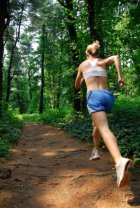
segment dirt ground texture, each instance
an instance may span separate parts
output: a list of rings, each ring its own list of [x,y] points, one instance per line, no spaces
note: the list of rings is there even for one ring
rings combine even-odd
[[[113,161],[109,153],[106,151],[101,150],[101,160],[89,161],[88,158],[92,149],[92,144],[83,143],[70,137],[67,133],[60,129],[51,126],[29,123],[24,126],[21,138],[18,144],[11,149],[11,156],[8,160],[1,162],[1,167],[5,168],[9,170],[9,176],[0,179],[0,208],[131,208],[135,207],[140,208],[140,177],[137,172],[135,174],[131,172],[130,177],[129,184],[122,188],[117,188],[116,183],[116,179]]]

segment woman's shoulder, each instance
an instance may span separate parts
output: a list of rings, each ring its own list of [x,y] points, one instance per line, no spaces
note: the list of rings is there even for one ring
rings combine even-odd
[[[107,68],[112,62],[112,57],[114,56],[109,56],[111,57],[103,58],[98,58],[97,62],[96,62],[98,66],[100,66],[104,68]]]
[[[79,69],[82,70],[83,70],[88,67],[89,67],[89,62],[87,60],[83,61],[79,66]]]

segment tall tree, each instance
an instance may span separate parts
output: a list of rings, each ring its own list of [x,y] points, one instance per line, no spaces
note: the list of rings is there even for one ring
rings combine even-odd
[[[88,23],[90,30],[90,38],[91,42],[94,40],[98,40],[99,38],[99,36],[96,25],[96,19],[95,4],[95,0],[86,0],[88,12]]]
[[[100,41],[101,47],[101,56],[104,57],[104,46],[103,42],[102,37],[98,28],[99,28],[98,24],[100,24],[100,27],[102,27],[101,20],[100,21],[100,22],[97,21],[97,11],[100,15],[103,3],[103,0],[101,0],[98,2],[95,0],[85,0],[87,5],[88,13],[88,23],[90,30],[90,39],[91,43],[96,40]],[[102,30],[102,28],[100,29]]]
[[[72,59],[74,68],[76,69],[79,64],[80,60],[79,59],[77,43],[77,36],[75,22],[74,7],[73,0],[58,0],[59,3],[63,6],[65,10],[65,14],[67,18],[67,26],[69,34],[70,40],[70,47]],[[74,100],[74,109],[77,111],[81,111],[81,100],[77,95],[78,91],[74,89],[74,95],[75,93]],[[75,71],[73,74],[74,79],[75,79],[76,73]]]
[[[43,106],[44,96],[44,67],[45,53],[45,23],[43,23],[42,28],[42,33],[41,48],[41,82],[40,97],[40,101],[39,112],[40,114],[43,113],[44,105]]]
[[[11,52],[9,64],[7,76],[7,87],[6,100],[7,104],[9,102],[10,92],[11,85],[11,81],[13,78],[13,76],[11,76],[11,70],[13,63],[14,53],[18,42],[20,37],[21,25],[22,22],[24,9],[25,9],[26,2],[25,0],[22,2],[17,2],[20,7],[19,17],[17,17],[17,25],[15,33],[16,33],[15,36],[16,36],[15,39],[14,43],[12,47]]]
[[[0,3],[0,118],[2,115],[2,89],[3,73],[3,61],[4,45],[4,33],[6,29],[9,24],[10,19],[9,14],[9,0],[1,0]]]

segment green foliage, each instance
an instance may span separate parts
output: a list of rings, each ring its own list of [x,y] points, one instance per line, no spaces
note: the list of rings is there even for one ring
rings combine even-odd
[[[24,29],[20,31],[20,40],[15,48],[12,67],[11,76],[10,103],[14,108],[18,108],[20,113],[38,113],[39,105],[41,81],[40,71],[41,61],[41,54],[42,50],[41,43],[42,34],[41,32],[42,24],[45,23],[45,43],[43,51],[45,55],[44,66],[45,75],[44,92],[44,110],[58,108],[70,108],[73,104],[74,98],[73,94],[74,78],[75,71],[79,64],[86,58],[85,54],[85,50],[90,41],[90,29],[88,19],[89,16],[87,6],[87,1],[79,0],[75,0],[71,2],[73,5],[73,10],[65,8],[68,6],[68,1],[48,1],[44,0],[36,1],[29,1],[27,0],[22,22]],[[94,21],[96,30],[101,44],[101,53],[106,57],[112,55],[119,54],[122,61],[122,66],[126,87],[121,90],[118,89],[117,80],[117,73],[115,67],[110,67],[109,74],[110,89],[121,95],[132,96],[138,96],[140,89],[140,69],[140,52],[139,48],[140,28],[139,13],[140,3],[133,1],[123,1],[119,0],[113,1],[107,0],[105,1],[95,1]],[[5,39],[6,44],[5,45],[7,53],[5,60],[4,58],[3,95],[5,96],[7,85],[7,71],[9,64],[9,60],[13,43],[15,38],[16,28],[20,14],[21,7],[16,2],[11,4],[11,23],[8,28],[9,32],[5,33],[10,35]],[[76,34],[71,37],[68,29],[70,26],[72,22],[76,30]],[[67,17],[71,16],[71,20]],[[70,51],[72,47],[74,50]]]
[[[125,155],[130,154],[128,153],[133,152],[135,158],[136,157],[140,157],[140,130],[139,126],[140,120],[140,97],[138,97],[134,99],[126,98],[122,98],[117,100],[116,105],[112,114],[109,116],[110,126],[112,130],[116,136],[118,140],[118,142],[120,146],[121,152]]]
[[[2,119],[0,119],[0,157],[6,157],[8,155],[11,145],[16,144],[20,136],[21,132],[20,130],[23,125],[23,123],[20,117],[21,116],[18,116],[17,112],[12,110],[10,107],[6,114],[5,112]]]
[[[22,116],[21,116],[24,122],[32,122],[41,123],[41,116],[39,114],[33,113],[35,114],[22,114]]]
[[[60,110],[56,109],[52,110],[51,109],[47,111],[42,115],[42,120],[44,123],[48,123],[54,125],[59,125],[63,124],[64,118],[67,119],[67,115],[68,117],[70,113],[70,111],[61,109]]]
[[[6,157],[8,155],[10,147],[10,145],[9,145],[7,140],[5,141],[1,139],[0,140],[0,157]]]
[[[90,142],[92,139],[92,126],[91,121],[89,117],[89,115],[85,115],[81,113],[76,113],[76,112],[72,115],[72,119],[69,121],[64,124],[66,125],[63,125],[64,129],[68,131],[74,138],[79,139],[82,141]]]

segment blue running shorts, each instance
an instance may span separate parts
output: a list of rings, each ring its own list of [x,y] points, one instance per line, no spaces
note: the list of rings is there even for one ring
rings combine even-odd
[[[92,113],[101,111],[110,112],[113,106],[115,98],[112,92],[102,89],[104,90],[90,90],[87,94],[87,107],[90,115]]]

